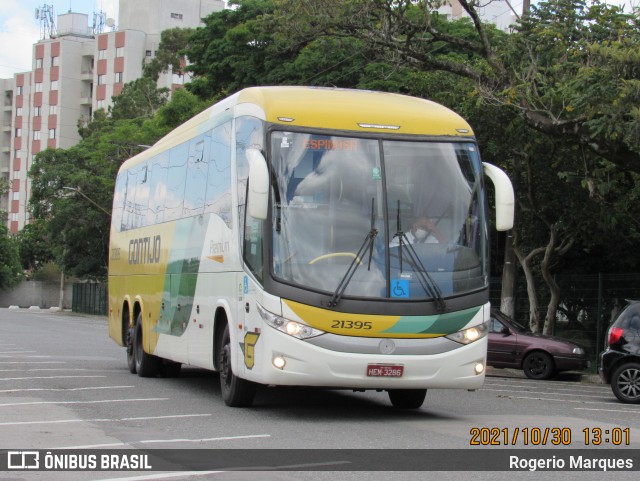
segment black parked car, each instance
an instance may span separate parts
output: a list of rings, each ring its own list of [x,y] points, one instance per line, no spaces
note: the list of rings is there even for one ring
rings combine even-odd
[[[527,377],[534,379],[549,379],[559,372],[564,371],[582,370],[587,368],[589,363],[584,349],[576,344],[562,338],[531,333],[526,328],[496,309],[491,309],[491,323],[489,331],[487,364],[493,367],[522,369]]]
[[[640,403],[640,301],[629,301],[628,305],[623,309],[608,331],[608,348],[600,354],[599,365],[599,372],[603,382],[610,384],[613,392],[620,401],[627,403]]]

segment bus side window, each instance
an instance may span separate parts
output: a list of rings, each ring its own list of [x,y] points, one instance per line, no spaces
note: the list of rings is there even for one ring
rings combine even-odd
[[[124,172],[117,175],[114,197],[112,216],[112,226],[118,231],[123,230],[123,225],[122,227],[124,207],[126,201],[127,173]]]
[[[262,238],[265,222],[250,217],[246,211],[246,200],[249,170],[245,151],[249,148],[262,149],[263,137],[262,121],[252,117],[238,117],[236,121],[236,159],[239,219],[239,232],[243,249],[243,259],[258,281],[262,282],[263,276],[263,263]]]
[[[186,177],[186,183],[184,199],[184,205],[183,216],[189,216],[196,215],[202,213],[204,206],[204,198],[206,191],[207,174],[209,158],[208,154],[211,141],[209,134],[197,137],[190,142],[189,148],[188,165]]]
[[[149,198],[147,214],[146,225],[152,225],[163,222],[164,218],[164,212],[167,189],[168,155],[164,154],[160,154],[160,156],[154,157],[149,164],[149,178],[148,182],[149,186]]]
[[[210,159],[208,165],[208,169],[205,202],[204,212],[211,212],[219,215],[229,228],[232,226],[231,211],[231,122],[227,122],[213,129],[211,136]]]
[[[164,221],[172,220],[176,220],[182,217],[188,158],[188,144],[182,144],[171,149],[167,179],[167,195],[165,201],[165,216]]]

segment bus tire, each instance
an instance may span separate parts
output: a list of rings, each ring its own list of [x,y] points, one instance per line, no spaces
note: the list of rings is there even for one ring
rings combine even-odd
[[[234,407],[248,407],[252,405],[256,389],[256,385],[252,382],[237,377],[233,372],[232,366],[231,345],[228,323],[225,327],[222,338],[221,347],[219,351],[220,381],[221,392],[223,400],[227,406]]]
[[[160,361],[157,357],[145,352],[143,346],[143,342],[142,319],[139,313],[134,332],[134,348],[135,366],[138,376],[143,377],[154,377],[158,375]]]
[[[389,398],[393,407],[400,409],[417,409],[421,407],[425,400],[427,389],[393,389],[388,391]]]
[[[127,358],[127,362],[130,373],[135,374],[137,373],[136,366],[134,350],[134,336],[135,328],[129,326],[124,329],[125,335],[125,343]]]

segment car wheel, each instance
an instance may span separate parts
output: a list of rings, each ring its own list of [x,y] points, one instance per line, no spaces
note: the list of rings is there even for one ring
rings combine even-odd
[[[256,390],[255,383],[239,378],[233,373],[230,337],[228,324],[225,328],[222,338],[221,348],[219,353],[220,379],[221,392],[223,400],[227,406],[236,407],[247,407],[252,405]]]
[[[425,400],[427,389],[393,389],[388,391],[389,398],[391,403],[395,408],[404,409],[417,409],[421,407]]]
[[[529,354],[524,358],[523,365],[523,369],[526,376],[531,379],[541,380],[548,379],[553,375],[555,368],[553,360],[549,354],[541,351],[536,351]]]
[[[625,403],[640,403],[640,364],[636,363],[629,363],[619,366],[614,372],[611,379],[611,387],[614,394],[619,400]]]

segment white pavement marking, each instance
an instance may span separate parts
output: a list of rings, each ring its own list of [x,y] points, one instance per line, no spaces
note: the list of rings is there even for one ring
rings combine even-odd
[[[3,364],[67,364],[67,362],[63,361],[0,361],[0,365]]]
[[[103,375],[96,375],[94,376],[40,376],[42,377],[35,376],[31,377],[9,378],[0,378],[0,381],[32,380],[41,379],[53,379],[76,378],[103,378],[108,377]]]
[[[168,398],[139,398],[135,399],[122,399],[104,400],[82,401],[43,401],[31,402],[9,403],[0,404],[0,407],[18,406],[33,405],[40,405],[53,404],[57,405],[68,404],[89,404],[106,403],[129,402],[154,401],[165,401],[170,399]]]
[[[87,372],[97,372],[112,371],[109,369],[96,369],[74,368],[66,368],[44,368],[22,369],[0,369],[0,372],[37,372],[48,371],[46,372],[54,371]]]
[[[205,476],[213,474],[221,474],[226,472],[224,471],[195,471],[191,472],[180,472],[157,474],[138,476],[133,477],[115,478],[103,479],[99,481],[133,481],[156,480],[163,479],[176,478],[183,481],[187,477],[194,477]]]
[[[260,434],[256,435],[250,435],[232,436],[211,438],[195,439],[184,439],[162,440],[144,440],[127,442],[92,445],[74,446],[68,446],[56,448],[57,449],[91,449],[122,446],[128,446],[138,444],[168,443],[173,442],[193,443],[210,442],[243,439],[264,438],[272,436],[269,434]]]
[[[564,393],[556,392],[551,392],[529,391],[518,391],[511,389],[491,389],[483,388],[483,391],[500,392],[520,393],[535,394],[543,394],[547,395],[551,394],[555,394],[559,396],[585,397],[591,397],[596,398],[601,396],[594,394],[576,394],[573,392]]]
[[[81,422],[113,422],[130,421],[145,420],[162,419],[177,418],[200,417],[207,417],[213,414],[188,414],[186,415],[178,415],[156,416],[122,418],[116,419],[112,418],[98,419],[72,419],[64,420],[42,421],[4,422],[6,423],[0,423],[0,426],[21,425],[50,424],[76,423]]]
[[[623,409],[613,409],[591,408],[574,408],[577,410],[598,411],[621,413],[623,412],[630,413],[640,414],[640,409],[636,410],[631,409],[627,410]]]
[[[68,388],[32,388],[18,389],[0,390],[0,393],[27,392],[38,391],[75,391],[88,390],[111,389],[134,388],[135,386],[131,385],[129,386],[102,386],[90,387]]]
[[[4,358],[2,359],[9,358],[19,357],[24,358],[50,358],[54,356],[47,355],[23,356],[16,356],[0,355],[0,358]]]
[[[2,351],[0,354],[17,354],[34,353],[38,351]]]

